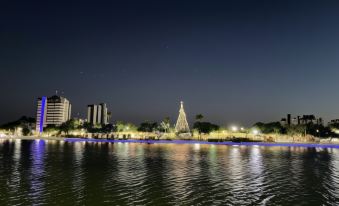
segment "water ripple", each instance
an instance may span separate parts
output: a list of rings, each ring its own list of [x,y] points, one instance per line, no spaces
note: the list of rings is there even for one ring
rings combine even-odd
[[[115,144],[109,143],[83,142],[33,141],[24,140],[20,141],[1,141],[0,146],[0,199],[1,205],[339,205],[339,150],[333,149],[325,149],[303,148],[243,146],[237,147],[230,146],[157,144],[151,145],[134,143],[130,144],[119,143]]]

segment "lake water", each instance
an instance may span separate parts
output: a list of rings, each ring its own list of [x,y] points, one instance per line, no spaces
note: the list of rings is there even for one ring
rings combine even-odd
[[[0,140],[0,205],[339,205],[339,149],[291,147],[235,146],[187,144],[161,144],[75,142],[32,140]]]

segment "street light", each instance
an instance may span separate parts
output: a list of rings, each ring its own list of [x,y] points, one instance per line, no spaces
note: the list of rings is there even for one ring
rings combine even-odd
[[[258,135],[259,133],[260,132],[256,129],[255,129],[251,132],[255,135]]]
[[[237,132],[238,131],[238,127],[236,126],[232,126],[231,129],[233,132]]]

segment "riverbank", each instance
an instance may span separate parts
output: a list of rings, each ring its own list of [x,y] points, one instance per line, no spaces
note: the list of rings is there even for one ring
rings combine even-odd
[[[276,142],[233,142],[229,141],[219,142],[213,142],[193,140],[138,140],[134,139],[124,140],[118,140],[100,139],[78,138],[51,137],[40,137],[29,136],[25,137],[6,137],[0,138],[2,140],[53,140],[69,142],[85,142],[118,143],[131,143],[154,144],[194,144],[215,145],[238,146],[256,146],[279,147],[297,147],[320,148],[334,148],[339,149],[339,144],[323,143],[310,143]]]

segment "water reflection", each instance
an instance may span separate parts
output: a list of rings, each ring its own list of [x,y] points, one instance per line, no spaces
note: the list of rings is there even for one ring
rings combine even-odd
[[[335,149],[291,147],[269,147],[255,146],[249,147],[239,146],[205,145],[195,144],[191,145],[157,144],[150,145],[142,144],[79,142],[42,141],[0,140],[0,199],[1,205],[115,205],[339,205],[339,150]]]
[[[188,180],[190,176],[193,176],[192,172],[189,167],[189,150],[183,148],[183,145],[178,145],[178,147],[173,147],[173,145],[170,145],[169,151],[168,158],[168,170],[164,179],[167,181],[169,192],[173,196],[172,203],[176,205],[181,204],[186,204],[185,200],[189,197],[192,193],[191,187]]]
[[[8,184],[7,184],[9,192],[12,194],[16,194],[19,190],[20,184],[19,184],[21,180],[20,173],[20,166],[19,162],[21,154],[20,150],[21,148],[21,142],[20,140],[16,140],[11,143],[11,147],[15,148],[14,149],[13,157],[11,163],[12,170],[11,171],[12,176],[9,176],[8,180]]]
[[[83,198],[85,195],[84,181],[83,166],[82,168],[83,155],[85,144],[84,144],[80,142],[77,142],[73,144],[74,148],[73,149],[74,158],[73,161],[74,171],[72,174],[72,190],[74,193],[74,197],[75,201],[77,204],[81,203]]]
[[[258,146],[254,146],[250,148],[250,157],[249,163],[250,175],[249,180],[250,178],[251,182],[249,186],[249,191],[247,191],[251,194],[255,194],[254,197],[256,197],[253,201],[257,203],[264,194],[263,192],[264,186],[264,176],[263,171],[264,173],[262,158],[261,150]]]
[[[44,169],[44,159],[45,145],[45,141],[43,140],[35,140],[31,146],[32,156],[31,155],[32,161],[32,167],[31,165],[29,180],[30,178],[30,190],[28,195],[32,201],[32,204],[38,204],[40,198],[43,194],[45,189],[44,186],[45,183],[43,179],[44,177],[45,170]]]

